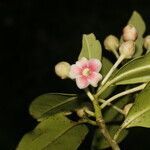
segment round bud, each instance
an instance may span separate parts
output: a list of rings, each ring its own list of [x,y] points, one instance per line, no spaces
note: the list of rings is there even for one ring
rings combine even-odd
[[[133,25],[129,24],[130,25],[125,26],[123,30],[123,40],[126,41],[131,41],[129,40],[135,41],[137,38],[138,34],[136,29]]]
[[[119,47],[119,42],[118,38],[113,35],[110,35],[106,37],[104,41],[104,46],[106,50],[111,51],[116,51]]]
[[[144,40],[144,48],[146,49],[150,49],[150,35],[149,35],[145,37]]]
[[[120,55],[124,56],[124,58],[128,59],[132,58],[133,54],[134,56],[135,50],[135,43],[132,41],[126,41],[128,42],[123,42],[119,48]]]
[[[64,61],[60,62],[57,64],[56,64],[55,68],[55,72],[61,79],[65,79],[69,77],[68,76],[70,71],[70,64],[66,62],[62,62]]]
[[[123,111],[125,114],[126,115],[127,115],[133,105],[133,103],[130,103],[126,105],[125,106],[123,110]]]
[[[86,112],[85,114],[84,108],[80,108],[75,110],[78,117],[79,116],[81,118],[85,116]]]

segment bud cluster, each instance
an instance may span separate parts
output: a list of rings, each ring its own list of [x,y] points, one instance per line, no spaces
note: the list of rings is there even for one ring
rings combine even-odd
[[[125,26],[123,30],[123,36],[122,34],[123,41],[120,45],[120,43],[118,39],[118,38],[113,35],[109,35],[104,41],[104,46],[106,50],[111,51],[115,54],[118,59],[119,57],[119,55],[117,51],[119,50],[120,56],[122,56],[126,59],[128,59],[132,58],[135,52],[135,40],[137,39],[138,35],[138,33],[136,29],[133,25],[129,24],[130,25]]]

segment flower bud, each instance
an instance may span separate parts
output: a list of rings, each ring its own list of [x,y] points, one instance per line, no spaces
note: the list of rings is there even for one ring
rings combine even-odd
[[[131,41],[129,40],[134,41],[137,39],[138,34],[136,28],[132,25],[131,24],[127,25],[125,28],[124,26],[123,33],[123,40],[126,41]]]
[[[127,115],[133,105],[133,103],[130,103],[126,105],[125,106],[123,110],[123,111],[125,114],[126,115]]]
[[[120,55],[124,56],[124,58],[128,59],[132,58],[133,54],[134,56],[135,50],[135,43],[132,41],[126,41],[128,42],[123,42],[119,48]]]
[[[109,37],[108,35],[104,41],[104,46],[106,50],[111,51],[116,51],[119,47],[119,42],[118,38],[113,35],[109,35]]]
[[[76,112],[77,116],[81,117],[80,118],[84,117],[86,113],[85,114],[84,108],[78,108],[80,109],[76,109]]]
[[[70,71],[70,64],[66,62],[62,61],[63,62],[58,62],[60,63],[56,64],[55,68],[55,72],[61,79],[65,79],[69,77],[68,76]]]
[[[148,50],[149,48],[150,50],[150,35],[149,35],[145,37],[144,40],[144,48]]]

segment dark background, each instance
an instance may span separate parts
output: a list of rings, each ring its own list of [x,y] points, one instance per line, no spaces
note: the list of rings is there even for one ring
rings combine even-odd
[[[114,34],[119,37],[123,27],[127,22],[134,9],[141,13],[147,25],[147,33],[150,33],[150,2],[144,0],[116,1],[105,0],[77,1],[53,1],[49,0],[33,1],[29,0],[7,1],[0,1],[0,88],[1,92],[0,99],[0,150],[14,150],[22,135],[31,130],[35,126],[36,122],[32,119],[28,113],[28,106],[33,99],[41,94],[49,92],[69,92],[73,92],[75,85],[70,81],[63,81],[54,75],[54,65],[58,62],[62,60],[68,61],[72,63],[76,60],[81,48],[81,38],[83,33],[89,33],[94,32],[99,40],[103,41],[106,35],[110,34]],[[145,150],[150,145],[149,141],[150,129],[144,129],[140,128],[136,131],[132,128],[131,133],[128,137],[122,144],[122,149],[129,150]],[[84,149],[82,146],[80,149]]]

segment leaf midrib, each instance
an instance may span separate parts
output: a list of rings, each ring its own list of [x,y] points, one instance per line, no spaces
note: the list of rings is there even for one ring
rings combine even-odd
[[[73,100],[77,100],[77,97],[71,97],[73,98],[68,98],[67,100],[56,105],[52,107],[44,113],[40,116],[42,117],[39,117],[39,119],[44,117],[45,115],[51,111],[55,110],[56,108],[64,105],[73,101]]]
[[[64,130],[59,134],[56,136],[55,137],[53,140],[44,147],[40,150],[43,150],[56,141],[60,138],[66,133],[68,132],[74,127],[80,124],[78,123],[74,123],[73,125],[69,127],[65,130]]]

